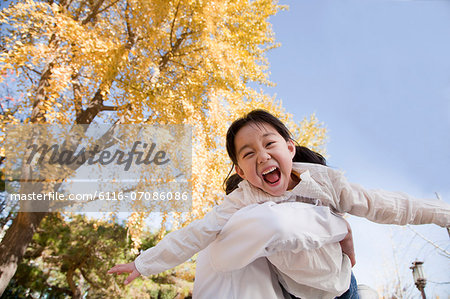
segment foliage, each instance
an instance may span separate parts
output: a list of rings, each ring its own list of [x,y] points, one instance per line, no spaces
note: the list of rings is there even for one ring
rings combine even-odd
[[[18,79],[16,90],[24,94],[20,108],[27,117],[24,122],[53,123],[89,123],[95,120],[99,122],[191,124],[195,126],[193,173],[192,181],[194,202],[192,213],[183,218],[175,215],[181,224],[201,216],[220,200],[222,182],[230,165],[223,146],[227,123],[253,108],[265,108],[280,116],[291,128],[302,144],[318,149],[323,145],[325,131],[314,117],[297,125],[276,100],[248,86],[250,82],[269,84],[267,71],[268,65],[264,52],[276,46],[268,18],[282,8],[273,1],[251,1],[241,0],[219,1],[141,1],[137,0],[59,1],[19,1],[1,12],[0,19],[9,33],[4,39],[4,50],[0,57],[0,71],[15,71]],[[142,228],[132,223],[141,223],[143,214],[130,217],[131,235],[139,236]],[[3,118],[0,124],[2,131],[7,123],[15,122],[17,118]]]
[[[173,219],[174,229],[202,216],[222,199],[221,186],[230,166],[224,147],[224,136],[229,123],[246,112],[255,108],[264,108],[274,113],[287,123],[302,144],[322,151],[325,131],[314,116],[297,124],[291,115],[284,111],[281,102],[250,86],[271,84],[268,79],[268,65],[265,52],[277,46],[268,18],[283,8],[274,0],[215,0],[210,1],[190,0],[70,0],[14,0],[0,14],[2,29],[0,61],[0,73],[5,74],[11,72],[15,74],[14,94],[19,96],[14,107],[0,117],[0,158],[4,157],[4,138],[6,126],[12,123],[53,124],[91,124],[95,123],[118,124],[188,124],[193,126],[194,133],[193,140],[192,183],[193,205],[191,213],[163,214],[160,237],[164,233],[168,220]],[[22,215],[4,235],[10,243],[0,245],[4,253],[0,255],[1,267],[11,262],[10,255],[20,255],[42,218]],[[133,213],[128,220],[128,231],[136,249],[141,246],[144,219],[151,211]],[[15,233],[26,222],[30,233],[20,241]]]
[[[176,294],[183,294],[187,296],[191,294],[193,277],[185,274],[192,273],[192,263],[181,266],[175,269],[149,279],[138,280],[129,288],[121,287],[125,276],[107,275],[107,270],[115,264],[127,262],[133,258],[130,253],[131,244],[127,238],[127,230],[123,226],[113,223],[89,219],[83,216],[72,216],[65,219],[60,215],[53,213],[47,216],[42,222],[38,232],[34,237],[14,277],[4,295],[19,298],[37,297],[58,298],[75,297],[74,293],[91,298],[108,298],[113,297],[126,298],[133,296],[158,298],[158,296],[174,298]],[[149,247],[156,245],[156,235],[148,234],[144,246]]]

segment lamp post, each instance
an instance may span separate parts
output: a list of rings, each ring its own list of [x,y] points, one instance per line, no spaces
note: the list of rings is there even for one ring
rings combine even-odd
[[[421,293],[423,299],[426,299],[426,296],[424,290],[426,283],[426,281],[423,270],[423,262],[419,261],[415,261],[410,268],[411,269],[412,269],[413,278],[416,286]]]

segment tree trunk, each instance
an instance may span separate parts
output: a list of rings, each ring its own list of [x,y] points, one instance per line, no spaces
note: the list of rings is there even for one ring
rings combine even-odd
[[[35,232],[43,218],[49,213],[45,212],[39,212],[33,213],[19,212],[9,228],[6,232],[0,244],[0,296],[1,296],[15,273],[18,265],[22,258]]]
[[[76,268],[72,267],[70,267],[66,275],[66,278],[67,282],[69,285],[72,292],[72,299],[80,299],[81,297],[81,292],[79,288],[76,285],[73,279],[73,277],[75,274],[75,272]]]

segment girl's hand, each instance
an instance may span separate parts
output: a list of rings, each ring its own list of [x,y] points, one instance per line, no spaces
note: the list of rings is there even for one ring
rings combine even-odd
[[[110,269],[107,273],[110,274],[115,273],[119,274],[126,273],[131,273],[126,279],[123,284],[126,285],[141,275],[135,266],[134,262],[130,262],[132,263],[124,264],[120,264],[116,265]]]
[[[352,235],[352,231],[350,226],[348,222],[346,221],[347,226],[348,230],[348,234],[346,235],[344,239],[339,242],[341,246],[342,250],[342,252],[346,254],[350,259],[352,267],[356,264],[356,260],[355,256],[353,240]]]

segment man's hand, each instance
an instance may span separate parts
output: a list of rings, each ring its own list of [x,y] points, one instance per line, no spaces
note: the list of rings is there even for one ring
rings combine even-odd
[[[126,285],[141,275],[136,268],[134,262],[130,262],[132,263],[124,264],[120,264],[116,265],[110,269],[107,273],[110,274],[115,273],[119,274],[126,273],[131,273],[126,279],[123,284]]]
[[[350,259],[352,267],[356,264],[356,263],[353,240],[352,235],[352,231],[350,226],[348,222],[346,221],[347,226],[348,230],[348,234],[346,235],[344,239],[339,242],[341,246],[342,250],[342,252],[346,254]]]

